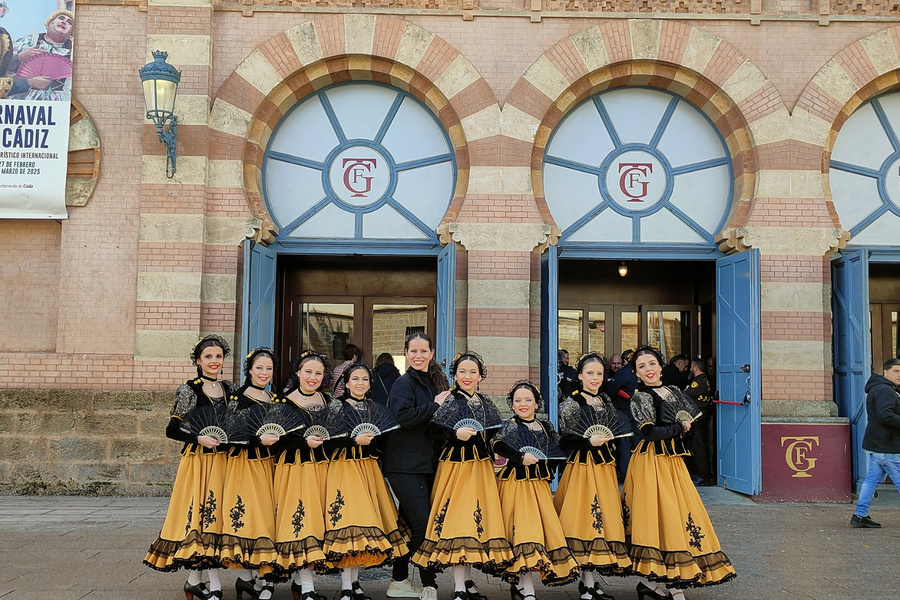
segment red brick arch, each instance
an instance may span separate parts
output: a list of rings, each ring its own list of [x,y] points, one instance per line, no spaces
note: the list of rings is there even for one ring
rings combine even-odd
[[[513,88],[507,102],[538,120],[540,124],[531,149],[531,175],[536,202],[546,222],[553,224],[542,190],[542,159],[550,134],[563,117],[583,100],[599,92],[619,87],[638,86],[665,90],[683,97],[708,116],[723,137],[730,152],[734,174],[734,192],[731,210],[721,237],[727,237],[727,231],[745,223],[755,191],[760,164],[760,150],[753,140],[750,124],[780,110],[787,111],[783,100],[774,86],[760,75],[761,85],[735,102],[725,90],[732,76],[740,69],[755,66],[732,45],[717,37],[677,21],[659,21],[658,47],[648,54],[636,55],[632,50],[632,25],[640,21],[606,21],[595,28],[604,44],[607,57],[606,63],[589,68],[575,45],[575,35],[559,42],[539,59],[549,63],[564,77],[568,86],[553,98],[523,76]],[[690,37],[700,31],[709,47],[715,46],[701,70],[694,69],[686,53],[690,48]]]
[[[457,213],[468,185],[470,159],[462,119],[497,103],[493,92],[483,78],[459,52],[445,40],[401,19],[383,15],[362,17],[373,21],[374,27],[371,53],[357,54],[345,35],[348,20],[360,17],[351,15],[330,15],[304,23],[292,29],[303,28],[305,35],[313,35],[319,50],[315,60],[304,63],[295,50],[288,31],[280,33],[260,44],[225,81],[214,103],[213,116],[238,109],[238,113],[250,115],[246,130],[239,136],[234,125],[226,132],[220,129],[213,132],[214,158],[240,160],[243,166],[243,185],[252,213],[270,226],[272,222],[261,196],[261,169],[265,149],[275,127],[288,110],[307,96],[328,85],[349,81],[376,81],[406,91],[430,108],[447,131],[455,151],[458,171],[456,187],[447,217]],[[242,74],[259,68],[260,62],[267,71],[274,71],[279,79],[275,85],[263,92]],[[410,32],[422,42],[415,64],[407,64],[409,53],[401,52],[401,39]],[[471,80],[461,89],[453,82],[445,83],[441,76],[460,65],[466,66]]]

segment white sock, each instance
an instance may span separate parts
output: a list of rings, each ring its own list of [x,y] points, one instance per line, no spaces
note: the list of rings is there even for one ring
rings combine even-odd
[[[352,587],[352,568],[343,568],[341,572],[341,590],[350,590]]]
[[[686,600],[683,589],[677,589],[675,590],[669,590],[672,596],[673,600]]]
[[[467,578],[466,573],[466,567],[462,566],[453,566],[454,587],[454,591],[460,591],[465,592],[466,590],[465,582]]]
[[[236,571],[237,575],[237,578],[249,582],[253,579],[253,574],[251,570],[245,569],[241,569]]]
[[[530,596],[535,597],[535,589],[532,571],[527,571],[529,572],[522,573],[519,578],[519,587],[523,596],[527,597]]]
[[[350,567],[351,577],[351,585],[353,581],[358,583],[359,575],[359,567],[352,567],[351,569]]]
[[[202,581],[202,575],[200,571],[194,570],[188,571],[188,577],[187,581],[189,585],[194,586],[199,585]]]
[[[586,590],[584,594],[579,597],[586,600],[592,598],[592,594],[590,590],[594,587],[595,579],[593,571],[585,570],[582,571],[580,576],[582,584],[585,586]]]
[[[206,572],[208,573],[210,590],[213,591],[217,590],[221,590],[221,584],[219,576],[219,569],[210,569]]]
[[[312,570],[307,568],[299,570],[296,574],[294,580],[299,582],[302,593],[308,593],[314,591],[313,573]]]
[[[260,599],[258,600],[268,600],[272,599],[273,589],[265,589],[264,587],[260,593],[258,598]]]

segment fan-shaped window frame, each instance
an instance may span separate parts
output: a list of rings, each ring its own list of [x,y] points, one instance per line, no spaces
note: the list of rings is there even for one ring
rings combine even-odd
[[[645,86],[628,86],[628,90],[641,90],[669,96],[669,101],[649,143],[623,143],[608,112],[602,102],[603,95],[626,89],[621,87],[605,90],[589,97],[576,105],[562,118],[549,137],[542,158],[542,167],[549,164],[597,176],[600,203],[592,206],[563,230],[559,240],[559,249],[568,255],[581,254],[605,254],[611,251],[623,254],[636,252],[651,253],[670,249],[687,253],[697,251],[703,254],[719,254],[715,238],[725,225],[734,199],[734,171],[732,157],[725,140],[711,119],[700,109],[683,97],[669,91]],[[633,150],[643,151],[661,163],[666,171],[666,190],[656,203],[644,210],[627,211],[609,196],[606,183],[607,170],[616,157]],[[728,175],[728,186],[721,216],[715,227],[708,231],[688,215],[670,202],[676,176],[722,166],[726,166]],[[672,115],[681,103],[702,117],[722,147],[722,157],[673,168],[665,154],[657,147],[671,121]],[[593,104],[615,147],[596,167],[552,156],[553,142],[570,117],[587,103]],[[702,239],[697,242],[650,242],[640,240],[640,221],[666,208]],[[596,240],[592,241],[578,241],[571,239],[579,230],[607,208],[632,220],[632,238],[630,242]],[[550,191],[544,183],[544,194],[550,207]]]
[[[301,99],[276,124],[265,150],[262,167],[261,186],[266,207],[280,229],[277,241],[282,247],[316,244],[320,251],[330,246],[343,247],[367,247],[371,250],[388,247],[421,248],[432,249],[439,245],[436,229],[452,202],[457,183],[458,169],[456,150],[446,129],[440,120],[428,106],[414,95],[400,88],[374,81],[359,81],[355,80],[329,85]],[[331,162],[349,147],[365,147],[376,151],[385,158],[389,168],[389,183],[383,195],[376,201],[360,206],[353,205],[330,193],[328,180]],[[349,139],[344,135],[336,114],[330,107],[326,93],[344,86],[374,86],[387,89],[396,94],[392,105],[380,126],[375,140]],[[339,142],[320,163],[301,157],[285,155],[272,149],[282,128],[294,111],[316,98],[320,98],[331,127]],[[447,149],[446,153],[398,164],[380,141],[393,124],[400,106],[407,100],[412,101],[429,116],[442,136]],[[325,196],[305,210],[299,212],[287,223],[279,223],[269,197],[269,190],[266,184],[269,165],[273,159],[321,171]],[[449,162],[451,176],[446,185],[448,191],[442,217],[431,228],[394,197],[400,172]],[[291,237],[291,233],[326,207],[333,204],[343,211],[355,215],[354,237]],[[363,235],[362,217],[379,209],[385,205],[389,205],[425,237],[419,238],[381,238]]]

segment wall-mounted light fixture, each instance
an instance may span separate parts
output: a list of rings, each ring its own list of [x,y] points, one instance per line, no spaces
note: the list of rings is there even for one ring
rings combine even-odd
[[[143,87],[146,116],[156,124],[159,141],[165,145],[167,150],[166,176],[171,179],[176,172],[177,144],[177,118],[174,114],[174,107],[176,98],[177,88],[180,81],[181,73],[165,61],[169,53],[158,50],[151,52],[155,60],[138,69]]]
[[[620,264],[618,268],[618,272],[621,277],[625,277],[626,276],[628,272],[628,268],[626,264],[624,262],[620,262]]]

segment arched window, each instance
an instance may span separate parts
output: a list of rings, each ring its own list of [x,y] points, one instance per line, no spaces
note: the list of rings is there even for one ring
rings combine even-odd
[[[723,140],[706,116],[682,98],[666,92],[643,88],[621,88],[597,94],[583,102],[568,114],[553,132],[544,155],[543,176],[545,197],[554,220],[562,230],[560,247],[685,246],[713,247],[715,234],[721,229],[731,203],[733,184],[731,159]]]
[[[456,176],[455,156],[444,128],[431,111],[411,95],[394,88],[373,83],[354,82],[329,87],[306,98],[289,111],[276,127],[266,150],[263,168],[264,194],[270,213],[280,228],[279,242],[283,245],[301,241],[315,241],[417,243],[437,244],[435,229],[448,209],[454,191]]]

